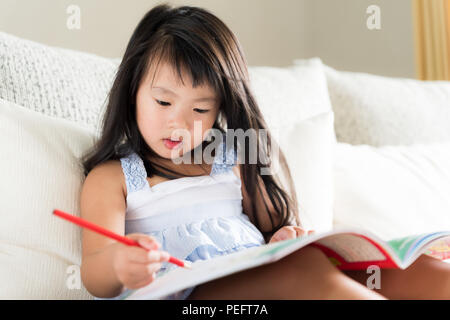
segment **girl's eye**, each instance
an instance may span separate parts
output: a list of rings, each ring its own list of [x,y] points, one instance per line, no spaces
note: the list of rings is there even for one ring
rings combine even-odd
[[[170,104],[170,103],[155,99],[155,101],[159,104],[163,106],[169,106]],[[209,111],[210,110],[205,109],[201,109],[195,108],[197,109],[193,109],[197,111],[195,112],[201,113],[205,113]]]
[[[205,113],[209,111],[210,110],[200,109],[193,109],[195,110],[199,113]]]
[[[167,106],[171,104],[170,103],[162,101],[155,99],[155,101],[159,104],[163,106]]]

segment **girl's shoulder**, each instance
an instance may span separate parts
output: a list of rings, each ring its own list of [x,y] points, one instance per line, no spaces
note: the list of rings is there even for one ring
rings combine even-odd
[[[86,179],[89,177],[91,177],[99,181],[107,181],[112,184],[116,185],[116,186],[121,188],[125,200],[126,198],[126,186],[122,168],[120,160],[108,160],[94,167],[89,173]]]

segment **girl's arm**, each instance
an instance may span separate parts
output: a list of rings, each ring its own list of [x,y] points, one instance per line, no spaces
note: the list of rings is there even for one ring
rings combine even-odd
[[[81,217],[87,220],[119,234],[124,234],[124,230],[126,203],[124,192],[121,181],[123,175],[119,163],[111,161],[100,165],[94,168],[87,177],[83,185],[81,196]],[[121,282],[117,278],[113,269],[113,259],[115,247],[119,244],[113,240],[88,230],[83,230],[82,237],[82,254],[81,275],[83,284],[90,293],[98,297],[114,297],[121,293],[123,289]]]
[[[155,279],[157,271],[161,268],[161,264],[169,260],[169,254],[159,249],[160,245],[153,237],[143,234],[127,234],[127,237],[137,241],[142,247],[128,246],[88,230],[83,230],[82,245],[82,256],[81,275],[83,283],[87,290],[96,297],[112,298],[117,296],[127,289],[137,289],[147,285]],[[109,161],[94,168],[89,174],[84,183],[81,198],[81,212],[82,218],[99,225],[117,234],[124,235],[125,230],[126,194],[125,178],[119,161]]]

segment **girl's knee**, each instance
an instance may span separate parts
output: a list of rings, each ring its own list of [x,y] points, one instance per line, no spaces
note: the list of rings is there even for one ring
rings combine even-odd
[[[306,290],[312,299],[383,299],[382,296],[364,286],[347,276],[331,263],[331,262],[321,250],[312,246],[308,246],[291,255],[286,259],[285,272],[282,277],[285,281],[291,281],[292,285],[295,285],[302,290]]]
[[[321,250],[315,247],[308,246],[286,257],[282,263],[284,264],[283,275],[288,281],[294,281],[294,279],[301,283],[310,285],[311,284],[320,287],[328,287],[341,272],[335,267]]]
[[[315,247],[311,246],[307,246],[295,252],[287,257],[287,262],[292,264],[297,267],[304,269],[311,269],[311,271],[324,272],[326,271],[331,272],[338,272],[338,270],[331,262],[325,254],[319,249]]]

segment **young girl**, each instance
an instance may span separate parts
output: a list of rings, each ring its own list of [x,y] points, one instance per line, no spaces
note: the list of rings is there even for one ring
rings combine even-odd
[[[81,214],[83,218],[136,240],[147,249],[127,246],[88,231],[83,231],[82,281],[89,292],[97,298],[118,299],[129,290],[149,285],[161,272],[175,267],[168,263],[168,254],[189,261],[212,258],[266,243],[307,235],[307,231],[301,227],[295,191],[283,153],[279,153],[281,174],[261,174],[262,164],[259,156],[255,164],[238,157],[238,150],[227,139],[229,130],[267,130],[267,126],[250,90],[246,62],[239,42],[223,22],[206,10],[187,6],[174,8],[160,4],[145,15],[132,35],[110,92],[101,138],[84,160],[86,177],[81,194]],[[329,299],[450,298],[450,265],[423,255],[407,270],[381,270],[381,289],[371,290],[365,286],[368,275],[364,271],[340,272],[319,249],[308,246],[276,262],[241,272],[169,295],[166,299]],[[190,158],[198,151],[202,154],[213,145],[213,161],[177,161]],[[258,152],[263,152],[265,157],[273,160],[270,132],[264,148],[257,139]],[[249,146],[245,148],[244,159],[249,159]],[[282,186],[279,180],[283,175],[288,186]],[[208,137],[213,130],[222,134]]]

